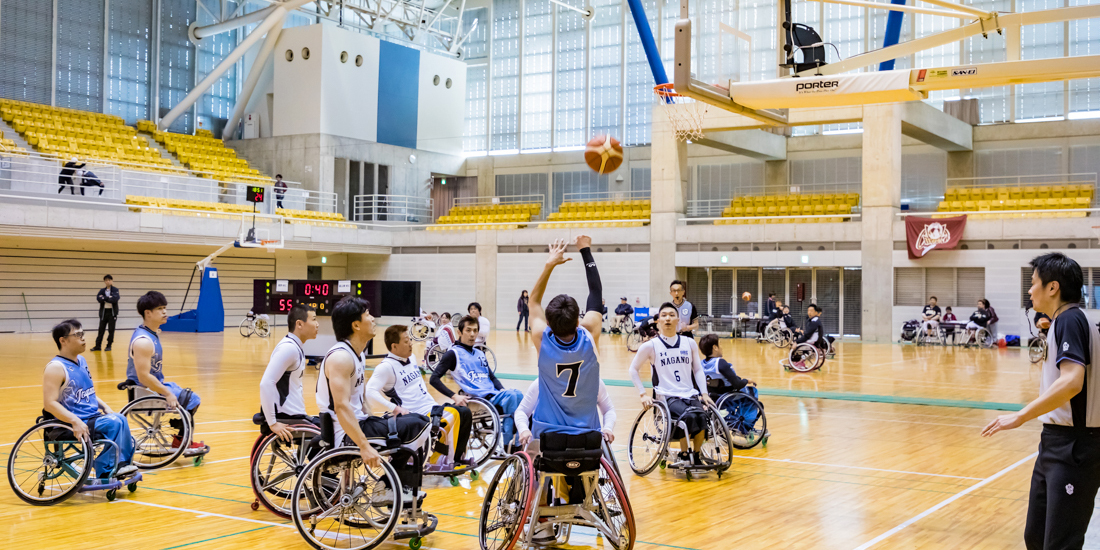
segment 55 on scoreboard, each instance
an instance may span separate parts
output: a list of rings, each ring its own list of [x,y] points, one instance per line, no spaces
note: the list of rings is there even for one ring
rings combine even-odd
[[[329,316],[336,303],[345,296],[352,295],[366,299],[370,304],[371,315],[417,316],[420,308],[420,281],[338,280],[280,280],[254,279],[253,313],[286,314],[298,303],[315,307],[319,316]]]

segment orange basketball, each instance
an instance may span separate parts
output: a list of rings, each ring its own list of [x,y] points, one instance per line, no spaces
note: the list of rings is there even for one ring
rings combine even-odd
[[[752,296],[751,293],[747,291],[743,293],[741,297],[743,301],[747,302],[751,301]]]
[[[585,161],[590,168],[600,174],[607,174],[616,170],[623,163],[623,150],[618,140],[606,135],[598,135],[588,142],[584,155]]]

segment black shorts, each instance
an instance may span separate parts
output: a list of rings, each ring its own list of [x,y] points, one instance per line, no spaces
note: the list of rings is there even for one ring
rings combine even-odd
[[[291,426],[298,424],[311,424],[319,428],[321,427],[320,417],[305,415],[290,415],[276,412],[276,421]],[[261,434],[264,436],[271,434],[271,429],[263,417],[262,412],[254,417],[254,423],[258,418]]]
[[[428,428],[429,420],[425,416],[413,413],[396,416],[396,426],[398,437],[402,443],[407,444],[417,441]],[[383,444],[389,433],[388,419],[372,416],[359,422],[360,429],[369,440],[383,440]],[[356,445],[345,435],[345,445]]]
[[[683,432],[678,425],[678,420],[683,421],[687,428],[689,436],[693,437],[704,429],[706,421],[706,415],[702,412],[703,406],[697,398],[684,399],[675,397],[667,397],[666,402],[671,415],[671,422],[674,427],[672,432],[671,439],[679,439],[684,437]],[[690,408],[694,408],[698,410],[684,413]]]

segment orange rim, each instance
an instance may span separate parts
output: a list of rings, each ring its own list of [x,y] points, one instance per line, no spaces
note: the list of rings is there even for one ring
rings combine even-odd
[[[681,95],[674,91],[674,85],[671,83],[666,83],[654,86],[654,93],[662,97],[678,97]]]

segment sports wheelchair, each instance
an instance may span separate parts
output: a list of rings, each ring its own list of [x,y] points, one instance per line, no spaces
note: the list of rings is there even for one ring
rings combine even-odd
[[[691,481],[693,472],[715,471],[719,477],[731,466],[733,443],[733,438],[721,412],[714,406],[703,404],[702,409],[690,407],[683,413],[701,412],[705,414],[705,441],[700,450],[702,464],[696,465],[667,461],[672,434],[677,427],[687,438],[687,428],[681,418],[673,418],[663,397],[657,396],[652,407],[641,411],[632,426],[628,446],[628,457],[631,468],[639,476],[646,476],[659,466],[662,470],[668,467],[684,472],[687,479]]]
[[[425,341],[432,338],[434,335],[434,330],[426,321],[436,322],[436,319],[429,317],[427,320],[420,317],[412,318],[411,325],[409,331],[410,338],[414,341],[419,342]]]
[[[626,336],[625,341],[628,351],[633,352],[637,352],[640,347],[644,342],[656,337],[659,333],[655,325],[643,323],[635,326],[633,330]]]
[[[421,370],[423,374],[428,374],[436,368],[447,350],[443,350],[434,340],[426,347],[423,366]],[[485,354],[487,363],[490,370],[495,374],[497,369],[497,362],[494,351],[483,343],[479,343],[472,346],[476,349],[480,350]]]
[[[739,390],[734,390],[715,384],[708,377],[708,392],[722,418],[729,430],[733,447],[739,450],[748,450],[759,444],[766,448],[769,435],[766,417],[763,406],[758,399],[755,387],[749,386]]]
[[[467,406],[471,413],[471,430],[465,454],[466,458],[472,461],[473,465],[440,470],[428,469],[429,464],[425,462],[425,475],[446,477],[452,486],[459,486],[458,477],[468,473],[471,479],[476,481],[480,475],[477,469],[493,458],[499,458],[501,454],[499,449],[502,423],[499,411],[488,401],[482,398],[468,396]],[[442,406],[438,406],[439,412],[433,409],[431,416],[431,434],[428,449],[435,449],[439,444],[441,452],[445,452],[445,445],[440,442],[443,429],[441,422]]]
[[[292,430],[291,441],[282,440],[270,429],[262,412],[253,416],[253,423],[260,426],[261,434],[254,443],[250,457],[250,479],[255,498],[250,508],[257,511],[261,504],[271,512],[285,519],[289,519],[291,512],[291,498],[297,478],[309,460],[321,451],[321,429],[306,419],[279,419]]]
[[[438,521],[436,517],[423,511],[422,506],[425,495],[421,490],[426,452],[423,448],[409,448],[398,436],[395,417],[388,417],[389,433],[386,439],[371,443],[383,457],[378,468],[363,464],[359,449],[354,446],[334,446],[334,421],[330,415],[321,415],[321,447],[328,448],[308,462],[299,474],[290,499],[290,515],[300,534],[313,548],[327,550],[364,550],[376,547],[393,535],[394,540],[408,539],[410,549],[419,550],[425,536],[435,531]],[[404,481],[391,464],[415,464]],[[403,490],[407,484],[410,491]]]
[[[113,440],[103,439],[92,440],[87,436],[78,441],[74,436],[70,425],[57,419],[44,411],[44,415],[38,417],[35,425],[21,435],[12,448],[7,463],[7,477],[13,492],[26,503],[38,506],[48,506],[61,503],[79,492],[105,491],[108,502],[115,500],[118,490],[124,485],[131,493],[136,491],[142,476],[140,470],[121,477],[117,475],[120,459],[120,450]],[[102,452],[115,452],[115,467],[105,481],[88,479],[93,467],[95,457]],[[93,432],[95,423],[89,423],[89,433]]]
[[[544,432],[538,445],[511,455],[501,464],[486,491],[481,511],[478,531],[481,550],[510,550],[518,545],[527,548],[541,544],[533,540],[536,526],[546,522],[556,538],[549,546],[567,545],[573,525],[593,527],[611,549],[629,550],[633,548],[637,532],[633,513],[621,479],[599,431],[576,435]]]
[[[190,400],[190,389],[185,389],[178,400],[180,406],[174,410],[169,408],[165,398],[131,380],[126,380],[118,384],[118,389],[127,391],[129,402],[119,413],[126,418],[135,441],[133,464],[140,469],[156,469],[169,465],[182,455],[192,457],[194,466],[199,466],[210,449],[208,445],[200,452],[188,452],[194,428],[193,420],[186,406]],[[174,441],[178,435],[180,442]]]
[[[822,368],[826,358],[835,355],[833,344],[835,338],[827,335],[821,342],[825,345],[821,347],[807,342],[793,345],[787,357],[778,361],[785,370],[793,370],[799,372],[809,372]]]
[[[761,336],[762,340],[771,343],[779,348],[786,348],[790,346],[794,339],[794,332],[789,328],[781,326],[778,321],[774,321],[767,324]]]
[[[1025,310],[1025,318],[1028,324],[1030,337],[1028,343],[1028,349],[1029,361],[1034,364],[1042,362],[1046,358],[1048,345],[1046,339],[1049,328],[1040,330],[1038,334],[1035,333],[1035,325],[1030,316],[1030,307]]]

